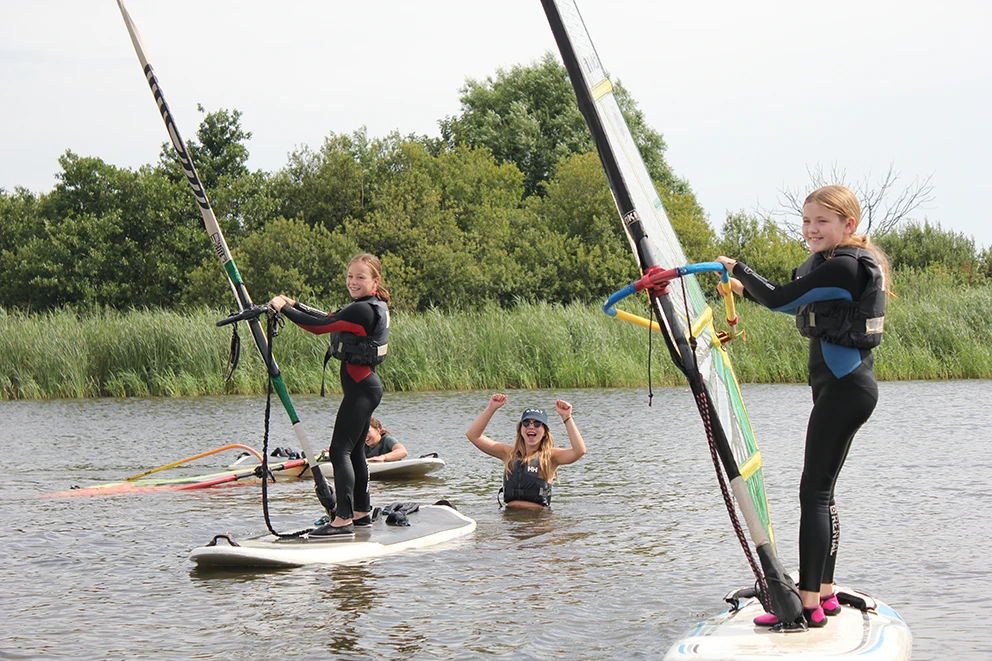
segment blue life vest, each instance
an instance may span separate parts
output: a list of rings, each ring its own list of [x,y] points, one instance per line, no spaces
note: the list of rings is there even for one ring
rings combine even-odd
[[[845,246],[833,249],[834,258],[845,256],[856,259],[869,274],[870,281],[858,300],[848,301],[839,299],[813,302],[799,307],[796,317],[796,326],[803,337],[814,338],[839,346],[871,349],[880,344],[884,326],[885,302],[884,280],[880,264],[870,251],[858,247]],[[823,253],[815,253],[795,270],[794,277],[798,279],[807,275],[827,260]]]

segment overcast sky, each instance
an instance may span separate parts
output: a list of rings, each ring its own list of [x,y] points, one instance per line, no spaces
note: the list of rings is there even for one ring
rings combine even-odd
[[[689,181],[716,230],[730,211],[776,208],[781,188],[806,188],[807,168],[842,169],[851,181],[879,178],[893,165],[904,185],[932,175],[935,199],[916,214],[992,247],[992,221],[987,210],[992,151],[992,3],[982,0],[914,1],[870,0],[806,3],[768,0],[692,2],[653,0],[579,0],[579,6],[606,69],[630,90],[649,122],[667,139],[669,164]],[[332,0],[131,0],[127,3],[181,131],[189,139],[201,121],[195,105],[241,110],[243,127],[252,132],[250,168],[273,171],[285,165],[288,152],[304,144],[317,148],[329,133],[349,133],[365,125],[372,137],[398,132],[437,135],[437,119],[460,112],[459,89],[467,78],[485,79],[501,67],[530,63],[556,47],[538,0],[379,0],[372,2],[336,2]],[[21,185],[39,193],[52,188],[59,155],[67,149],[127,168],[155,162],[166,135],[114,0],[0,0],[0,189]]]

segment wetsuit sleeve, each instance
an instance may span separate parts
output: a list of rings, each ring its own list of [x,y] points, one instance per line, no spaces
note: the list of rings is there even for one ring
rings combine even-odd
[[[755,272],[743,262],[737,262],[732,274],[741,281],[745,288],[746,297],[759,303],[772,310],[794,315],[800,306],[817,301],[830,300],[853,300],[863,290],[867,280],[855,258],[844,255],[839,255],[824,262],[807,275],[783,285],[775,285]]]
[[[375,314],[371,305],[363,301],[356,301],[330,314],[297,302],[291,307],[286,305],[282,311],[285,317],[305,330],[315,334],[324,334],[334,332],[349,332],[359,336],[367,336],[371,334],[375,325]]]

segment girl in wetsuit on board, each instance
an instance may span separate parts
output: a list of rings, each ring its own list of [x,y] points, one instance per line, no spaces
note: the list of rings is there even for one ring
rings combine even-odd
[[[864,235],[856,234],[861,208],[855,195],[843,186],[826,186],[811,193],[804,202],[802,232],[813,255],[796,270],[792,282],[779,286],[770,283],[741,262],[722,256],[717,259],[732,273],[731,284],[733,291],[776,311],[794,315],[800,333],[809,339],[809,383],[812,389],[813,405],[807,428],[804,464],[800,487],[799,588],[807,624],[815,628],[826,625],[826,616],[840,613],[840,605],[834,592],[833,578],[839,539],[839,523],[834,498],[835,484],[856,432],[868,419],[876,406],[878,395],[871,350],[881,342],[888,280],[888,265],[884,254]],[[779,623],[775,615],[768,613],[755,619],[755,624],[769,626]]]
[[[354,527],[371,526],[368,468],[365,455],[365,443],[372,414],[381,400],[383,389],[375,368],[385,357],[388,345],[389,314],[387,305],[391,297],[382,284],[381,263],[371,254],[363,253],[354,257],[348,265],[346,283],[352,302],[331,315],[304,305],[285,296],[276,296],[268,305],[305,330],[317,334],[332,333],[330,354],[342,361],[340,375],[343,396],[335,421],[329,450],[334,470],[334,487],[337,497],[335,517],[329,524],[312,531],[311,535],[331,535],[354,536]]]
[[[547,414],[541,409],[529,408],[524,411],[517,426],[515,441],[513,445],[497,442],[484,435],[485,429],[495,412],[507,402],[506,394],[493,394],[487,407],[472,424],[465,435],[480,450],[503,461],[505,466],[503,491],[506,507],[533,508],[549,507],[551,500],[551,484],[559,466],[573,463],[581,458],[586,452],[585,444],[572,417],[572,404],[562,400],[556,400],[556,409],[565,425],[571,448],[556,448],[548,424]]]

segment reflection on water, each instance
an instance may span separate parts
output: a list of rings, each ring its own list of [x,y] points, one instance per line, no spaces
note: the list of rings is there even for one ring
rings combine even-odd
[[[200,491],[143,493],[103,498],[37,498],[41,494],[118,479],[226,443],[260,444],[264,399],[247,397],[1,403],[0,453],[5,477],[0,493],[4,629],[0,658],[285,658],[315,656],[362,659],[575,659],[656,658],[697,620],[722,610],[722,594],[753,582],[723,506],[698,416],[686,388],[659,389],[649,409],[642,390],[517,391],[488,427],[491,437],[510,441],[519,410],[530,404],[550,406],[558,395],[571,401],[590,452],[579,463],[561,467],[552,510],[499,510],[495,499],[502,480],[500,464],[472,447],[463,434],[488,398],[488,393],[388,393],[379,415],[414,455],[438,451],[448,467],[420,482],[372,482],[373,502],[449,500],[479,523],[475,534],[439,547],[352,565],[263,572],[194,571],[187,553],[222,531],[241,538],[264,533],[258,485],[236,485]],[[982,585],[992,544],[977,532],[992,525],[991,457],[980,450],[992,417],[980,403],[992,400],[992,381],[883,384],[878,409],[857,438],[837,489],[843,535],[838,570],[843,582],[863,588],[891,603],[914,629],[914,659],[983,659],[992,656]],[[786,567],[796,566],[797,494],[810,392],[803,386],[750,386],[743,390],[765,460],[765,476],[780,555]],[[276,530],[300,530],[320,514],[310,482],[282,480],[270,486],[270,509]],[[297,406],[315,444],[327,443],[337,399],[300,397]],[[295,445],[288,421],[273,416],[272,446]],[[215,456],[182,470],[209,473],[228,462]]]

